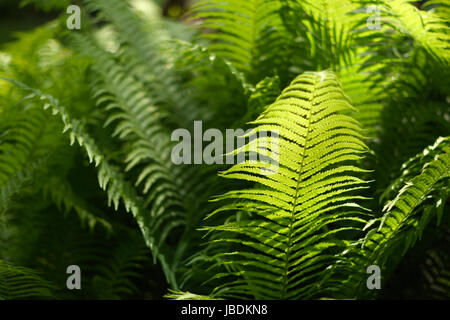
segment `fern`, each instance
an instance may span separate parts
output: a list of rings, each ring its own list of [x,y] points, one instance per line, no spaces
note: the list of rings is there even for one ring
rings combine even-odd
[[[88,9],[93,11],[100,10],[100,17],[110,21],[112,25],[117,32],[118,44],[124,48],[123,53],[123,57],[126,65],[129,72],[134,75],[151,89],[150,91],[158,101],[175,114],[183,114],[184,117],[178,117],[178,125],[185,127],[189,124],[189,121],[193,121],[198,113],[195,100],[190,99],[189,91],[179,82],[175,71],[165,66],[173,62],[167,56],[166,51],[170,49],[165,43],[166,38],[162,35],[166,32],[156,23],[149,24],[144,22],[137,14],[126,2],[117,0],[112,0],[107,3],[103,1],[93,0],[88,0],[87,5]],[[160,76],[155,80],[155,75]]]
[[[125,206],[126,210],[132,213],[136,219],[143,234],[146,243],[154,252],[154,256],[159,258],[161,262],[165,267],[168,278],[173,277],[170,270],[167,265],[163,256],[158,253],[154,237],[154,228],[152,231],[151,223],[147,222],[150,217],[149,215],[145,215],[144,206],[141,199],[137,196],[133,187],[124,179],[123,175],[113,166],[107,162],[95,143],[92,139],[85,131],[83,124],[70,118],[64,107],[60,106],[58,102],[53,97],[44,95],[39,91],[30,88],[20,83],[14,81],[12,82],[24,89],[33,92],[29,98],[38,98],[44,104],[44,108],[52,108],[55,115],[59,114],[64,124],[65,131],[70,130],[70,134],[71,144],[77,143],[85,149],[90,161],[98,168],[98,178],[100,187],[107,191],[109,204],[113,204],[117,211],[121,199]]]
[[[25,268],[13,266],[12,264],[6,261],[0,260],[0,299],[16,299],[47,298],[51,298],[50,285],[46,281],[41,278],[32,270]]]
[[[217,300],[219,299],[215,299],[208,296],[204,296],[195,294],[188,292],[174,291],[170,291],[165,297],[169,299],[178,300]]]
[[[278,60],[277,52],[283,45],[286,40],[284,36],[284,28],[280,17],[277,13],[281,7],[281,2],[277,1],[255,0],[243,2],[235,1],[226,1],[204,0],[196,3],[193,9],[194,13],[191,19],[204,19],[202,23],[202,28],[213,30],[215,32],[209,32],[203,36],[213,42],[210,46],[211,50],[229,61],[239,70],[246,73],[252,81],[255,76],[254,74],[257,68],[264,68],[264,64],[268,63],[271,65],[280,63],[276,61]]]
[[[17,35],[17,40],[2,46],[0,53],[0,78],[0,93],[0,297],[18,299],[40,298],[81,299],[159,298],[178,299],[283,299],[448,298],[448,256],[449,123],[448,104],[449,72],[448,1],[364,0],[303,1],[295,0],[198,0],[180,21],[161,18],[156,3],[146,7],[142,1],[103,0],[81,0],[83,29],[66,31],[67,0],[26,0],[37,10],[60,12],[58,18],[38,28]],[[194,121],[202,120],[204,129],[249,129],[243,137],[245,144],[216,157],[239,159],[235,165],[175,165],[171,160],[171,132],[184,127],[194,136]],[[82,291],[66,291],[67,265],[76,264],[83,269]],[[382,290],[368,290],[366,269],[373,264],[381,268]],[[380,10],[380,24],[372,24],[376,18],[373,5]]]
[[[66,214],[73,210],[76,212],[81,222],[82,226],[87,226],[92,231],[96,226],[100,225],[109,233],[113,232],[113,228],[110,222],[103,218],[102,218],[100,213],[96,212],[82,199],[72,189],[68,181],[62,180],[61,178],[53,177],[43,188],[43,192],[45,196],[49,196],[61,211],[65,211]]]
[[[343,263],[354,272],[346,283],[355,294],[362,295],[366,294],[363,271],[370,265],[378,265],[386,276],[393,270],[399,260],[416,241],[422,237],[423,231],[435,214],[439,223],[444,212],[443,207],[447,198],[448,180],[449,167],[450,163],[448,144],[448,139],[438,139],[435,145],[425,150],[423,154],[405,164],[403,176],[399,178],[395,185],[402,185],[394,199],[386,203],[382,216],[368,222],[365,228],[367,234],[359,242],[361,249],[356,251],[356,259],[351,249],[344,257]],[[420,164],[424,168],[416,167]]]
[[[397,23],[397,28],[408,34],[423,47],[425,48],[430,55],[445,66],[448,66],[450,61],[449,39],[447,31],[448,27],[445,22],[445,20],[431,12],[421,11],[414,7],[404,0],[396,0],[392,1],[382,1],[394,18],[394,23]],[[435,36],[431,36],[434,32]]]
[[[271,175],[263,175],[268,165],[260,161],[253,163],[248,161],[236,165],[221,174],[225,177],[247,180],[257,183],[254,188],[233,191],[217,198],[217,200],[237,200],[218,209],[213,215],[223,211],[241,212],[234,221],[209,229],[226,232],[217,242],[242,244],[237,249],[217,254],[218,264],[225,264],[233,270],[223,275],[239,275],[239,279],[223,288],[218,287],[215,294],[227,296],[231,295],[246,296],[250,294],[256,298],[292,299],[302,297],[312,297],[316,285],[307,281],[317,277],[333,259],[332,253],[349,243],[338,237],[338,233],[359,227],[336,227],[343,222],[363,222],[358,212],[360,207],[354,202],[363,197],[353,194],[365,187],[365,182],[356,176],[365,170],[351,164],[367,149],[362,141],[357,122],[344,113],[353,110],[335,77],[331,72],[306,73],[298,77],[254,123],[256,133],[265,130],[279,130],[280,140],[267,144],[272,156],[276,152],[273,143],[279,148],[279,168]],[[250,142],[245,148],[263,154],[259,145],[263,138],[259,138]],[[240,235],[246,240],[224,235],[229,233]],[[243,148],[234,152],[244,152]]]

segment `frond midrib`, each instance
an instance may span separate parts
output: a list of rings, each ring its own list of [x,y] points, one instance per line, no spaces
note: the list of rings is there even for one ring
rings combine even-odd
[[[285,265],[283,277],[283,283],[281,295],[281,299],[284,299],[286,295],[288,282],[288,272],[290,260],[290,253],[292,245],[293,233],[297,203],[298,199],[300,198],[298,193],[300,189],[300,185],[303,169],[306,150],[307,152],[308,139],[311,127],[311,121],[313,110],[315,93],[315,89],[317,81],[315,77],[312,94],[313,93],[312,99],[308,100],[311,106],[308,112],[308,122],[307,131],[305,137],[305,141],[301,157],[302,157],[299,170],[298,175],[295,194],[291,212],[291,218],[289,227],[287,251],[285,255]]]

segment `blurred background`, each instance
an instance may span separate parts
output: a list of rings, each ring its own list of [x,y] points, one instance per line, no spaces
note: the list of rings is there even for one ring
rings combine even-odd
[[[149,256],[149,252],[133,219],[128,215],[114,215],[114,211],[105,206],[102,210],[108,218],[105,230],[99,228],[93,233],[85,232],[86,225],[81,226],[76,217],[69,215],[60,215],[59,209],[54,212],[50,210],[39,216],[46,221],[50,221],[53,227],[47,226],[47,233],[52,239],[48,243],[42,239],[35,241],[36,231],[42,222],[38,219],[30,220],[29,228],[24,227],[21,242],[18,246],[18,254],[22,256],[31,249],[39,251],[26,264],[31,266],[44,265],[45,278],[54,278],[56,274],[66,277],[65,272],[66,264],[62,263],[68,254],[78,255],[88,259],[97,259],[93,265],[102,265],[101,261],[108,261],[104,254],[109,255],[113,262],[111,269],[104,271],[113,277],[108,280],[91,274],[89,270],[83,270],[87,280],[83,277],[83,291],[80,295],[67,291],[60,296],[66,299],[78,298],[76,299],[96,298],[105,299],[130,298],[161,299],[167,292],[167,283],[159,266],[154,264]],[[0,0],[0,50],[6,50],[8,45],[18,40],[20,34],[32,31],[59,17],[72,4],[77,4],[81,2],[76,0]],[[169,19],[166,27],[171,28],[170,20],[181,20],[189,5],[189,1],[181,0],[128,0],[134,4],[141,7],[149,16],[158,17],[162,14]],[[120,273],[121,268],[128,268],[139,270],[142,276],[130,282],[124,278],[115,281],[116,274],[109,273],[113,269]],[[16,246],[6,242],[2,237],[5,230],[0,231],[0,249],[13,250]],[[82,187],[89,197],[96,198],[98,194],[98,188],[90,188]],[[118,235],[111,235],[108,231],[110,226],[110,221]],[[134,290],[124,292],[120,284],[125,284]],[[75,180],[84,175],[77,172],[72,176]],[[87,181],[87,185],[97,186],[97,181]],[[61,278],[55,282],[64,284],[65,280]],[[79,179],[75,184],[81,186]],[[175,29],[178,24],[172,23]],[[56,246],[48,246],[53,242]],[[36,255],[44,257],[36,259]],[[28,215],[33,210],[27,210]],[[77,248],[83,248],[80,253]],[[0,261],[4,257],[0,255]]]
[[[61,10],[72,4],[76,4],[78,0],[41,0],[37,1],[25,0],[0,0],[0,45],[15,40],[14,33],[30,30],[55,18],[60,14]],[[153,9],[158,10],[166,17],[174,19],[180,19],[186,11],[188,7],[192,4],[193,0],[154,0],[150,1],[158,6]],[[149,1],[141,0],[141,2],[151,3]]]

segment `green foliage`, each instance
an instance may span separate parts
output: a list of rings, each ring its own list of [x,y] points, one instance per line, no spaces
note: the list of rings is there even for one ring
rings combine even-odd
[[[168,293],[165,297],[169,299],[176,300],[218,300],[220,299],[215,299],[208,296],[205,296],[193,294],[189,292],[185,292],[169,290],[169,295]]]
[[[14,266],[6,261],[0,260],[0,299],[27,299],[40,297],[51,297],[50,286],[32,270],[26,268]]]
[[[109,0],[79,0],[83,15],[83,30],[67,30],[65,24],[67,1],[32,1],[36,8],[62,13],[57,20],[22,35],[0,49],[0,299],[58,298],[63,299],[101,299],[162,298],[189,300],[236,298],[251,299],[389,298],[393,296],[449,298],[448,209],[450,150],[449,79],[449,1],[428,1],[419,9],[408,1],[329,0],[319,1],[279,0],[197,0],[184,21],[166,21],[137,1]],[[193,121],[202,120],[204,129],[248,129],[246,144],[227,151],[225,156],[246,156],[246,161],[232,165],[175,165],[171,159],[173,130],[185,127],[193,137]],[[79,264],[83,274],[81,291],[66,289],[66,267]],[[382,275],[382,290],[367,290],[367,267],[371,265],[379,265]],[[376,17],[373,5],[380,10],[379,28],[373,28]],[[416,275],[414,283],[400,275],[406,272]]]
[[[422,153],[413,158],[403,165],[403,173],[386,192],[395,194],[395,198],[386,202],[382,216],[369,221],[364,228],[366,235],[355,243],[356,250],[345,252],[342,262],[346,270],[354,270],[349,279],[339,285],[341,290],[346,285],[350,286],[347,290],[356,290],[357,294],[363,296],[369,292],[364,288],[365,284],[364,266],[373,265],[378,265],[384,270],[386,275],[392,272],[400,260],[415,243],[422,238],[425,229],[434,216],[437,220],[437,226],[441,225],[443,219],[445,202],[448,198],[450,159],[449,139],[439,138],[435,145],[425,149]]]
[[[277,52],[283,48],[285,34],[282,19],[278,13],[281,8],[281,1],[256,0],[246,1],[227,1],[203,0],[195,3],[193,8],[194,14],[192,19],[204,19],[201,27],[211,30],[203,35],[204,38],[212,41],[211,50],[229,61],[239,70],[246,73],[251,80],[260,75],[251,73],[264,71],[269,73],[273,70],[265,70],[265,65],[272,67],[280,63]]]
[[[71,3],[70,1],[66,0],[22,0],[20,3],[21,6],[26,6],[32,4],[37,8],[45,11],[58,10],[65,10]]]
[[[316,73],[306,73],[298,77],[254,123],[256,133],[266,130],[279,130],[279,138],[274,143],[270,138],[260,137],[251,141],[238,152],[253,152],[272,158],[279,153],[278,168],[274,169],[261,160],[254,162],[250,160],[236,165],[221,174],[226,178],[242,179],[257,183],[254,188],[232,191],[218,198],[218,200],[237,200],[218,209],[213,214],[226,211],[239,212],[239,217],[221,226],[209,230],[227,232],[214,242],[237,242],[236,251],[220,250],[215,257],[220,265],[225,264],[233,270],[229,275],[238,275],[245,280],[236,281],[226,287],[226,294],[252,295],[259,299],[282,299],[307,298],[316,294],[318,273],[312,278],[310,274],[328,264],[336,247],[346,247],[347,241],[333,237],[343,231],[351,229],[351,222],[365,222],[358,215],[358,195],[351,195],[364,187],[365,182],[356,175],[363,170],[352,164],[366,148],[362,142],[358,124],[344,113],[352,109],[334,74],[326,72]],[[235,238],[227,233],[238,234]],[[348,227],[344,227],[345,223],[350,223]]]

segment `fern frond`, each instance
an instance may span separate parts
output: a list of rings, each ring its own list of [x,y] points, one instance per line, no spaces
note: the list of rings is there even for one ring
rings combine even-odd
[[[137,195],[136,191],[133,187],[125,178],[123,173],[118,170],[118,168],[108,162],[94,141],[86,131],[83,124],[77,120],[71,118],[65,109],[54,97],[44,94],[40,91],[13,80],[5,79],[15,84],[27,92],[31,92],[28,98],[33,99],[39,99],[45,109],[51,108],[54,115],[59,115],[64,125],[64,132],[69,131],[72,145],[77,142],[80,146],[84,148],[91,163],[98,167],[98,179],[100,187],[107,192],[109,205],[114,205],[116,211],[121,201],[124,204],[126,211],[132,213],[138,224],[147,245],[152,251],[154,257],[159,259],[168,278],[169,283],[174,281],[173,272],[169,267],[164,256],[158,250],[157,234],[164,234],[164,230],[160,230],[161,216],[157,215],[153,216],[146,210],[142,199]],[[175,222],[167,224],[165,228],[172,228]],[[165,212],[159,212],[162,216]]]
[[[173,54],[176,58],[175,67],[184,79],[184,83],[190,87],[193,95],[199,102],[197,107],[201,112],[201,118],[205,124],[212,128],[229,128],[236,119],[242,117],[244,111],[242,106],[245,105],[250,85],[246,82],[244,74],[240,72],[229,62],[214,53],[208,48],[201,45],[188,43],[180,41],[171,41]]]
[[[450,17],[450,2],[447,0],[429,0],[424,3],[423,8],[428,11],[431,11],[439,15],[443,18],[445,19],[449,17]]]
[[[87,9],[97,12],[100,18],[110,22],[116,32],[116,44],[119,48],[118,54],[123,66],[127,70],[130,76],[134,76],[150,89],[149,91],[155,98],[159,107],[163,107],[177,118],[176,128],[181,127],[186,128],[192,122],[201,117],[195,100],[191,98],[189,90],[183,85],[174,69],[169,67],[174,63],[172,56],[168,54],[170,47],[168,40],[169,36],[160,24],[145,21],[130,7],[128,3],[120,0],[112,0],[107,3],[99,0],[87,0]]]
[[[366,235],[358,242],[362,249],[356,249],[356,257],[354,249],[350,250],[343,257],[343,266],[349,270],[346,274],[352,274],[347,281],[341,282],[342,288],[346,288],[358,297],[363,297],[371,293],[365,286],[366,268],[371,265],[379,265],[384,280],[387,278],[407,251],[421,238],[424,230],[435,215],[439,224],[445,211],[444,206],[448,198],[450,158],[449,138],[439,138],[435,145],[429,148],[405,165],[403,175],[393,187],[398,190],[398,182],[402,183],[401,187],[394,199],[387,202],[384,208],[382,217],[369,221],[365,227]],[[410,177],[410,172],[418,172]]]
[[[435,151],[435,157],[429,162],[424,164],[421,173],[417,176],[405,182],[395,198],[386,204],[384,210],[384,215],[378,228],[378,232],[371,237],[366,238],[365,246],[370,250],[371,244],[367,242],[377,243],[379,257],[375,260],[383,262],[381,255],[386,255],[385,249],[386,243],[390,243],[390,250],[394,250],[393,242],[400,230],[408,227],[412,222],[410,219],[419,205],[425,201],[433,200],[436,204],[436,208],[443,207],[446,200],[438,196],[434,199],[428,196],[435,190],[440,181],[444,182],[443,189],[448,188],[448,181],[444,181],[449,178],[450,158],[450,140],[448,139],[438,139],[436,145],[423,152],[425,153]],[[406,242],[405,250],[410,246],[414,244],[415,239],[420,238],[425,225],[429,220],[432,210],[426,210],[420,218],[420,225],[414,229],[414,233],[409,233],[408,236],[403,235]],[[409,170],[414,170],[413,165],[414,161],[407,163],[403,173],[407,176],[409,175]],[[443,147],[441,153],[439,153],[439,147]],[[403,176],[399,181],[406,180]],[[440,214],[443,214],[443,209]],[[440,220],[438,214],[438,221]]]
[[[359,110],[355,115],[355,119],[361,123],[367,135],[371,137],[375,135],[383,105],[380,101],[388,96],[382,88],[387,79],[379,74],[379,65],[361,70],[363,66],[369,62],[372,57],[384,58],[383,54],[375,55],[371,54],[372,48],[378,48],[385,40],[381,30],[367,31],[368,16],[359,9],[360,4],[350,0],[326,1],[314,1],[284,0],[281,14],[284,23],[294,38],[290,42],[293,52],[289,61],[295,65],[290,68],[305,70],[315,70],[320,71],[328,68],[338,73],[341,82],[347,95],[351,98],[352,105]],[[374,44],[369,44],[368,35],[371,40]]]
[[[43,187],[44,196],[52,198],[51,199],[61,211],[65,211],[66,214],[72,210],[75,211],[79,218],[82,226],[87,226],[90,231],[94,230],[96,226],[100,226],[105,229],[108,233],[112,233],[113,228],[110,222],[105,219],[93,208],[81,197],[76,194],[68,181],[59,177],[51,177],[45,184]]]
[[[32,156],[33,153],[37,148],[38,143],[42,136],[46,126],[46,119],[45,115],[42,111],[35,108],[31,108],[28,113],[20,118],[15,118],[13,124],[6,122],[9,117],[1,117],[6,121],[2,124],[3,133],[0,142],[0,153],[1,157],[0,166],[0,185],[4,184],[12,176],[16,173],[21,172],[25,165]]]
[[[352,12],[356,11],[357,5],[349,0],[321,1],[312,1],[284,0],[281,15],[286,28],[292,33],[295,38],[291,40],[291,44],[297,46],[295,51],[300,56],[291,60],[297,61],[302,69],[313,69],[319,71],[329,68],[335,71],[342,65],[349,61],[353,51],[352,44],[353,32],[361,18]]]
[[[408,1],[402,0],[396,0],[392,1],[385,1],[391,11],[399,21],[401,30],[405,30],[416,41],[430,53],[430,55],[447,67],[450,65],[450,44],[449,27],[446,20],[431,12],[423,11],[419,10],[411,5]]]
[[[10,300],[15,299],[22,299],[51,298],[51,290],[50,292],[51,285],[40,277],[35,271],[27,268],[15,266],[9,262],[0,259],[0,299],[6,299]]]
[[[116,126],[113,135],[124,141],[124,147],[126,170],[135,176],[135,184],[143,195],[145,208],[148,208],[154,217],[154,229],[165,227],[157,244],[163,245],[166,238],[177,236],[169,231],[185,228],[180,235],[179,243],[170,262],[172,266],[176,268],[186,251],[191,250],[191,238],[198,239],[192,232],[204,216],[209,208],[207,201],[214,189],[211,185],[202,183],[216,177],[216,169],[212,167],[206,169],[201,166],[177,166],[173,164],[170,157],[172,144],[169,140],[171,127],[185,124],[188,118],[179,113],[183,119],[178,121],[176,113],[171,109],[167,109],[161,100],[153,99],[152,90],[146,90],[144,81],[127,70],[115,56],[99,46],[93,38],[81,36],[74,36],[77,50],[94,61],[93,68],[96,72],[96,81],[93,92],[93,97],[97,102],[98,106],[105,109],[110,114],[104,125]],[[230,76],[237,77],[232,71],[228,70]],[[223,113],[222,108],[214,111]],[[240,83],[236,78],[236,84],[240,87]],[[204,111],[211,106],[205,105]],[[224,61],[218,61],[219,66]],[[231,85],[226,81],[225,86]],[[192,127],[191,122],[187,128]]]
[[[363,198],[356,193],[366,187],[366,182],[356,176],[365,170],[353,165],[367,149],[363,142],[358,123],[346,114],[353,110],[334,73],[324,72],[307,72],[297,78],[257,120],[251,123],[256,126],[254,133],[265,131],[279,131],[279,139],[257,137],[235,153],[252,151],[278,162],[278,169],[270,168],[266,160],[247,160],[220,174],[224,177],[254,182],[255,186],[251,189],[231,191],[215,199],[231,201],[214,212],[210,216],[230,211],[234,220],[223,225],[209,228],[212,232],[223,232],[222,236],[212,242],[224,245],[228,243],[232,247],[216,255],[217,265],[229,266],[230,270],[215,277],[239,276],[236,281],[215,289],[214,296],[253,297],[261,299],[292,299],[313,297],[319,288],[312,280],[317,278],[333,260],[333,252],[341,250],[350,242],[340,238],[340,234],[350,230],[359,230],[358,223],[365,221],[360,217],[364,214],[357,202]],[[344,221],[352,223],[345,227],[339,225]]]
[[[445,149],[449,147],[448,138],[443,138],[441,137],[436,140],[434,144],[430,146],[425,148],[422,152],[409,159],[409,160],[402,164],[400,171],[401,172],[400,176],[395,179],[391,180],[392,182],[384,191],[380,198],[381,202],[387,199],[392,199],[391,195],[398,193],[402,186],[404,186],[408,181],[413,179],[417,175],[419,174],[422,169],[427,163],[431,162],[436,155],[437,154],[445,153]]]
[[[286,45],[286,40],[283,23],[278,13],[281,8],[281,1],[253,0],[244,2],[232,0],[227,1],[201,0],[194,4],[192,19],[198,19],[202,21],[201,25],[205,32],[203,37],[211,41],[209,48],[219,56],[231,62],[236,68],[249,76],[251,81],[260,80],[254,73],[258,74],[260,68],[264,68],[277,66],[279,57],[278,50]]]
[[[221,299],[217,299],[207,296],[194,294],[189,292],[183,292],[179,291],[169,290],[169,293],[165,295],[165,298],[173,300],[219,300]]]
[[[129,144],[125,160],[126,166],[125,171],[137,170],[136,186],[140,186],[145,197],[143,204],[146,208],[150,208],[151,215],[154,217],[155,229],[164,224],[167,228],[162,234],[168,235],[173,228],[184,225],[184,211],[182,199],[179,193],[179,181],[171,168],[172,164],[170,159],[171,151],[170,132],[166,126],[169,113],[155,105],[152,99],[139,81],[128,75],[124,69],[116,62],[112,56],[97,45],[93,39],[80,36],[77,40],[80,51],[93,59],[95,63],[93,67],[100,74],[100,79],[94,88],[93,96],[97,101],[97,105],[103,107],[110,112],[110,116],[106,119],[105,125],[115,124],[113,135]],[[158,241],[158,245],[162,245],[164,241]]]
[[[449,27],[445,19],[431,11],[420,10],[406,0],[382,0],[378,2],[382,15],[388,17],[386,23],[394,27],[396,30],[409,36],[418,44],[426,50],[433,58],[444,66],[448,67],[450,63],[450,44]],[[364,3],[370,4],[370,1],[361,1]]]
[[[50,155],[54,149],[58,147],[59,143],[59,137],[54,137],[53,132],[55,128],[54,123],[48,121],[47,117],[44,112],[32,104],[25,104],[25,106],[16,105],[16,108],[8,106],[0,116],[1,123],[0,128],[2,135],[0,139],[0,210],[7,210],[14,195],[24,190],[24,186],[32,180],[36,173],[49,163]],[[14,99],[7,99],[5,102],[13,103]]]

